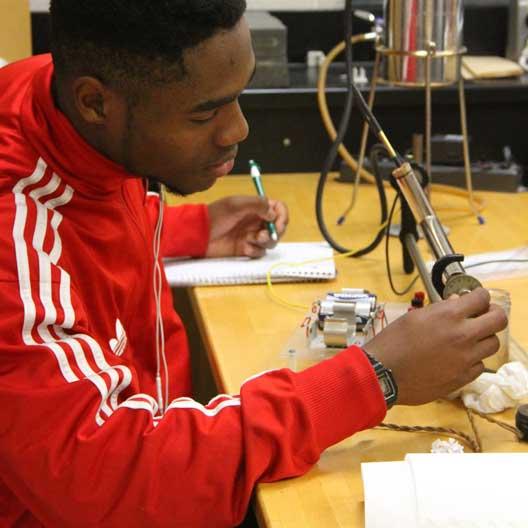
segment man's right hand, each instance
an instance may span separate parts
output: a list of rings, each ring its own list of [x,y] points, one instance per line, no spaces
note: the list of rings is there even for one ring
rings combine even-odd
[[[487,290],[480,288],[466,295],[439,302],[421,309],[411,311],[395,321],[364,346],[365,350],[379,360],[385,366],[391,369],[398,387],[398,404],[409,405],[418,405],[443,397],[470,382],[481,374],[484,370],[483,360],[498,351],[499,341],[495,334],[507,327],[507,317],[503,309],[495,305],[490,305],[490,297]]]

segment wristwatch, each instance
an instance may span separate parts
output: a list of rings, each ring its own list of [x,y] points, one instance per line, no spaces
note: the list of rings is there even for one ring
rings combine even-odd
[[[398,389],[391,370],[385,366],[374,357],[364,350],[363,350],[373,367],[378,379],[387,407],[390,408],[396,403],[398,394]]]

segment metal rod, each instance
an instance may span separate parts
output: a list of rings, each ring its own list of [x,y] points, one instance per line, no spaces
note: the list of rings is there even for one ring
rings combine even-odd
[[[402,158],[392,146],[380,125],[365,101],[361,93],[353,83],[351,87],[354,92],[358,106],[365,120],[369,125],[371,130],[384,145],[397,168],[393,171],[393,175],[417,223],[421,228],[432,252],[437,260],[454,255],[454,251],[430,203],[412,169],[411,165]],[[464,269],[458,261],[454,261],[446,266],[443,272],[446,282],[443,295],[464,292],[479,286],[480,282],[466,274]],[[462,276],[462,281],[455,282],[450,279]]]
[[[426,169],[429,180],[429,185],[432,184],[432,158],[431,147],[432,125],[432,98],[431,75],[431,63],[435,48],[435,44],[432,42],[428,42],[428,53],[426,59],[425,69],[426,85],[426,101],[425,130],[426,152]]]
[[[416,266],[419,273],[425,289],[431,302],[433,303],[442,300],[440,296],[433,285],[430,273],[419,251],[416,240],[412,234],[407,234],[404,241],[407,249]]]
[[[465,171],[466,185],[468,191],[470,207],[475,214],[479,217],[479,214],[475,206],[474,201],[472,179],[472,174],[469,147],[469,137],[467,123],[467,117],[463,77],[460,75],[458,84],[459,100],[461,124],[461,128],[463,140],[463,151]]]
[[[426,240],[434,256],[437,260],[448,255],[452,255],[454,251],[443,229],[409,163],[405,163],[395,170],[393,174],[414,216],[417,223],[421,228],[424,234]],[[465,273],[464,268],[458,263],[452,263],[446,269],[446,275],[450,275],[458,273]]]

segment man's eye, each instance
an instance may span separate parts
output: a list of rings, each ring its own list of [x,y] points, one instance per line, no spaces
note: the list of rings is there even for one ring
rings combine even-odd
[[[214,110],[214,111],[203,113],[196,114],[192,117],[191,121],[195,123],[205,123],[212,120],[216,115],[218,110]]]

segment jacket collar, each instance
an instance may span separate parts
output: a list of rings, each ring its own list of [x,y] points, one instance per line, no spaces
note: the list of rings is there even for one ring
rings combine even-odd
[[[37,58],[41,64],[36,70],[30,86],[23,102],[22,113],[22,125],[27,139],[51,168],[77,190],[89,194],[106,194],[114,192],[121,188],[125,180],[137,176],[126,171],[124,167],[110,160],[89,145],[78,133],[69,120],[55,105],[52,94],[53,64],[49,54]]]

